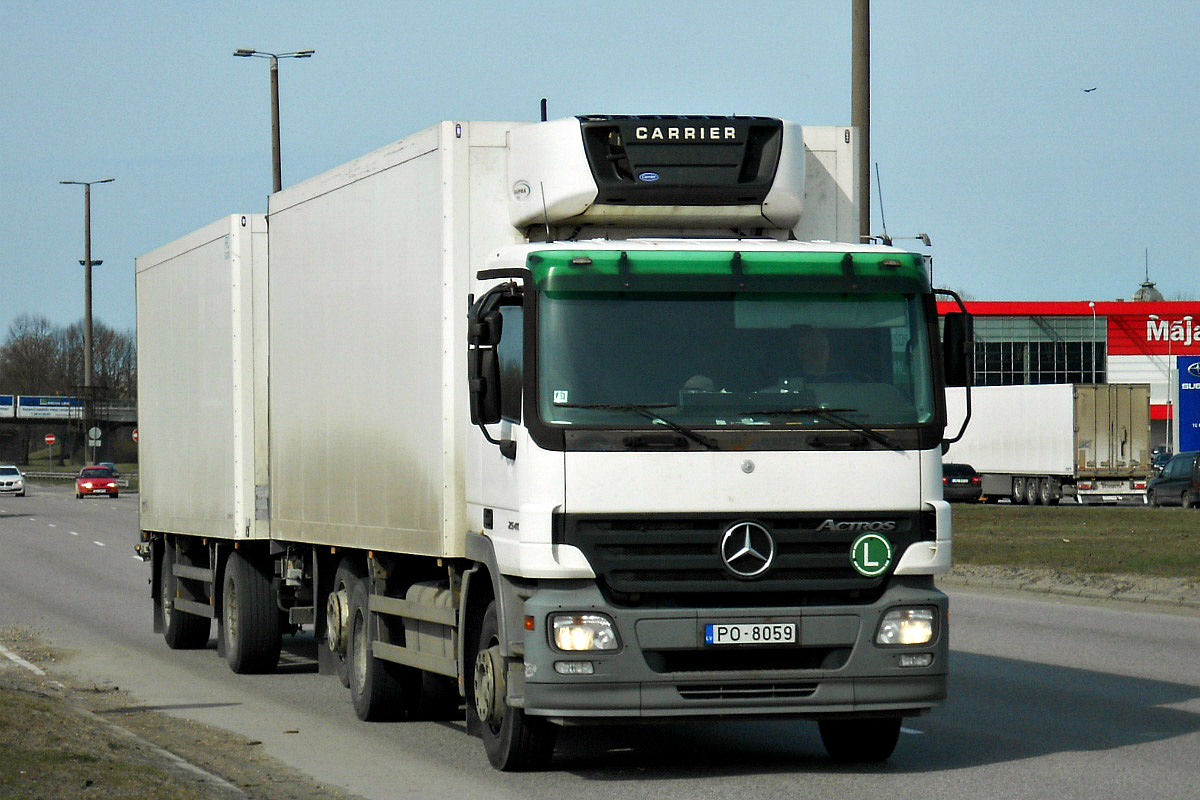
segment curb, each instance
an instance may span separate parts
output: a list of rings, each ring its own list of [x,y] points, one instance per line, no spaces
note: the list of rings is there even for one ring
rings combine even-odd
[[[1106,590],[1040,581],[1028,581],[987,578],[972,578],[956,576],[944,576],[938,579],[938,583],[950,587],[973,589],[984,589],[1054,595],[1092,600],[1113,601],[1135,605],[1147,605],[1200,610],[1200,596],[1190,595],[1167,595],[1135,591]]]

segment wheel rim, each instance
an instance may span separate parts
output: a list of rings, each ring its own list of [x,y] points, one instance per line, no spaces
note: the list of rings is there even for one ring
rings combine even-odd
[[[473,685],[476,716],[494,732],[498,732],[503,724],[505,713],[505,706],[501,694],[506,691],[500,671],[502,667],[498,644],[493,639],[493,644],[476,655]]]
[[[326,611],[326,639],[329,649],[340,657],[344,659],[347,651],[348,637],[348,610],[347,591],[344,583],[339,583],[335,590],[328,597]]]

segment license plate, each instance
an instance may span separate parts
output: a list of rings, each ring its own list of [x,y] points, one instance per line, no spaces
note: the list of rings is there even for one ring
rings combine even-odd
[[[92,489],[92,493],[106,493],[110,490],[103,488]]]
[[[705,643],[709,645],[752,645],[775,644],[795,644],[797,640],[796,623],[738,623],[734,624],[716,623],[705,625]]]

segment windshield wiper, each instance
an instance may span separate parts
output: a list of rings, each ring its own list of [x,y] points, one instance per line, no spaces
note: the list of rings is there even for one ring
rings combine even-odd
[[[638,414],[652,421],[660,422],[678,433],[710,450],[715,450],[719,449],[716,441],[676,422],[655,411],[654,409],[678,407],[675,403],[642,404],[600,403],[595,404],[577,403],[557,403],[555,407],[625,411],[630,411]]]
[[[873,441],[896,452],[904,452],[903,448],[888,436],[861,423],[842,416],[843,413],[852,413],[858,410],[853,408],[828,408],[817,406],[809,406],[787,409],[770,409],[754,411],[739,412],[747,416],[814,415],[835,423],[845,429],[861,433]]]

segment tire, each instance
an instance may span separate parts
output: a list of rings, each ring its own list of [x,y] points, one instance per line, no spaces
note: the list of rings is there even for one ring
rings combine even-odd
[[[1020,505],[1026,503],[1026,479],[1023,477],[1012,477],[1011,502],[1015,505]]]
[[[1030,506],[1043,504],[1043,495],[1047,483],[1045,479],[1027,479],[1026,486],[1026,501]]]
[[[831,759],[839,763],[878,763],[887,760],[892,754],[898,741],[901,724],[901,718],[823,720],[818,723],[821,738],[825,748]]]
[[[349,689],[357,717],[365,721],[391,721],[407,718],[409,706],[419,698],[420,686],[420,673],[412,668],[375,658],[370,651],[376,625],[369,612],[369,583],[367,578],[359,578],[353,582],[350,593],[349,617],[350,621],[348,655]]]
[[[349,686],[349,649],[350,595],[353,585],[362,578],[361,570],[356,561],[350,558],[343,558],[336,568],[332,587],[326,601],[326,621],[325,642],[332,652],[336,673],[343,686]]]
[[[282,636],[280,625],[280,617],[274,595],[271,577],[261,565],[253,562],[236,549],[229,556],[226,562],[222,583],[221,623],[219,629],[227,662],[231,670],[238,674],[268,673],[274,671],[279,662]]]
[[[211,624],[210,618],[174,610],[173,606],[178,592],[178,579],[173,573],[172,568],[174,561],[172,548],[168,545],[164,545],[160,565],[160,598],[164,639],[170,649],[198,649],[207,646]]]
[[[1147,504],[1153,507],[1157,508],[1161,505],[1159,500],[1156,494],[1153,490],[1147,491]]]
[[[508,707],[506,701],[506,663],[500,648],[497,606],[494,599],[489,605],[482,619],[479,642],[472,675],[472,697],[475,705],[474,712],[478,716],[485,750],[492,766],[501,771],[520,771],[541,769],[548,765],[553,753],[557,728],[546,720],[526,715],[523,709]]]
[[[1057,505],[1057,499],[1054,487],[1054,482],[1048,478],[1044,478],[1039,481],[1038,488],[1038,499],[1040,504],[1046,506]]]
[[[1189,492],[1185,490],[1181,495],[1181,507],[1185,509],[1189,509],[1194,507],[1194,502]]]
[[[117,499],[119,496],[119,492],[114,492],[109,496],[113,499]]]
[[[82,493],[76,492],[76,499],[82,499],[83,497]]]

